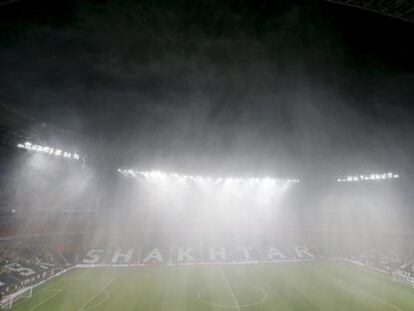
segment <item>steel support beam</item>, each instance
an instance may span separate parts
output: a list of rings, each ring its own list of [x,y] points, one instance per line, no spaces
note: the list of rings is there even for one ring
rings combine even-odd
[[[328,2],[335,3],[345,5],[362,9],[378,13],[405,21],[405,22],[414,23],[414,0],[323,0]]]

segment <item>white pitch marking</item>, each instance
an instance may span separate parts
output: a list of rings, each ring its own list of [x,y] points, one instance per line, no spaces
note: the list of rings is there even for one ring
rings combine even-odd
[[[63,276],[59,279],[53,280],[56,282],[51,281],[46,287],[46,288],[52,286],[52,285],[55,286],[65,280],[66,280],[68,279],[64,276]]]
[[[337,286],[343,289],[356,293],[360,295],[364,295],[375,299],[376,300],[393,308],[396,310],[401,311],[405,311],[405,310],[400,308],[395,305],[380,298],[363,290],[363,289],[358,288],[351,285],[346,285],[344,281],[338,280],[337,282]]]
[[[234,285],[242,286],[255,289],[259,292],[261,292],[263,296],[258,300],[254,302],[250,303],[243,304],[239,304],[240,308],[253,306],[261,303],[267,299],[268,295],[268,293],[263,289],[257,286],[239,283],[235,284],[236,283],[231,283]],[[237,306],[228,304],[228,305],[218,303],[210,302],[203,298],[202,294],[203,292],[212,288],[217,287],[224,286],[220,283],[216,284],[218,285],[208,286],[199,291],[198,296],[199,299],[204,303],[209,305],[214,306],[225,308],[238,308]],[[226,283],[223,285],[227,287]]]
[[[102,300],[102,301],[98,303],[85,308],[83,309],[85,310],[89,310],[94,308],[98,306],[103,304],[109,299],[110,295],[106,290],[105,292],[104,292],[106,296],[105,299]]]
[[[224,277],[226,285],[228,288],[234,302],[237,307],[238,310],[241,311],[241,308],[236,298],[229,282],[225,274],[223,269],[221,269],[221,271]]]
[[[55,281],[55,282],[52,281],[44,286],[44,287],[39,290],[44,291],[52,291],[61,290],[61,291],[64,289],[55,289],[53,288],[47,289],[53,285],[54,286],[59,283],[67,279],[64,277],[60,278],[62,279],[56,280]],[[15,307],[28,300],[18,300],[13,306]],[[33,289],[34,291],[34,288]]]
[[[114,278],[107,278],[111,280],[110,281],[106,283],[104,287],[103,287],[97,292],[84,304],[77,310],[79,311],[83,311],[87,309],[88,308],[84,308],[92,301],[102,292],[114,281]]]
[[[81,281],[98,280],[110,280],[114,278],[108,277],[85,277],[83,278],[68,278],[67,280],[77,281]]]
[[[67,281],[67,280],[71,281],[75,281],[92,280],[105,279],[112,280],[112,278],[108,277],[98,277],[78,278],[70,278],[63,276],[63,277],[58,280],[57,279],[54,283],[53,281],[47,284],[44,288],[40,289],[42,291],[63,291],[63,289],[59,289],[51,288],[48,287],[55,286],[63,281]],[[13,306],[15,307],[28,300],[18,300]],[[35,306],[31,308],[34,308],[37,306]],[[41,302],[44,303],[45,303],[45,301]],[[50,299],[53,298],[52,296]],[[31,309],[28,311],[33,310]],[[56,296],[58,294],[57,292]]]
[[[30,308],[29,311],[31,311],[42,305],[50,300],[56,296],[63,291],[63,289],[50,289],[47,291],[54,291],[56,290],[56,293],[44,300],[40,303]]]

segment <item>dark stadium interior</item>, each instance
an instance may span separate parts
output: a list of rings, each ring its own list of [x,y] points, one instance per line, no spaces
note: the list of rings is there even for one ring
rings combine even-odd
[[[297,262],[350,262],[414,286],[414,3],[410,0],[312,1],[236,0],[116,0],[0,0],[0,307],[33,311],[43,305],[48,310],[113,310],[108,290],[113,280],[78,304],[60,304],[60,287],[42,301],[43,282],[84,267],[114,268],[92,278],[104,280],[121,266],[139,269],[153,266],[273,264]],[[250,294],[259,288],[267,297],[243,304],[238,272],[227,270],[230,305],[202,294],[211,287],[200,276],[197,303],[189,304],[185,310],[310,310],[351,310],[410,311],[410,302],[373,292],[368,285],[349,286],[338,279],[335,286],[350,293],[363,286],[371,290],[362,294],[374,301],[345,305],[310,302],[281,279],[269,283],[287,307],[270,305],[271,289],[249,285]],[[133,310],[162,310],[149,304]],[[172,311],[185,309],[172,305]]]

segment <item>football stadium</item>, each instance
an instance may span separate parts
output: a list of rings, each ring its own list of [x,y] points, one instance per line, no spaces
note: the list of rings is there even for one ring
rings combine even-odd
[[[295,0],[291,1],[269,0],[0,0],[0,310],[34,311],[414,311],[414,2],[407,0]]]

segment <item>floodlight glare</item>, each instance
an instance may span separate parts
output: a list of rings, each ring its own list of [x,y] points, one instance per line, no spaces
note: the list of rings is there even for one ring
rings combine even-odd
[[[299,183],[300,180],[295,178],[283,179],[279,179],[268,177],[235,178],[231,177],[221,177],[215,178],[196,175],[185,175],[177,173],[168,173],[160,171],[137,171],[129,169],[122,169],[118,168],[117,171],[123,175],[133,177],[140,176],[147,179],[155,179],[167,181],[170,180],[176,180],[181,181],[190,180],[196,183],[200,183],[217,184],[221,183],[230,184],[255,184],[262,183],[266,184],[287,183]]]
[[[54,155],[59,157],[62,156],[65,158],[69,159],[80,160],[80,156],[79,154],[61,150],[61,149],[52,148],[52,147],[33,144],[30,142],[25,142],[24,144],[20,143],[16,146],[21,149],[24,149],[29,151],[33,151],[45,154]]]
[[[347,183],[352,182],[357,182],[374,181],[383,180],[398,179],[400,175],[389,172],[387,173],[373,173],[366,175],[361,174],[357,175],[352,175],[339,178],[337,180],[338,183],[347,182]]]

